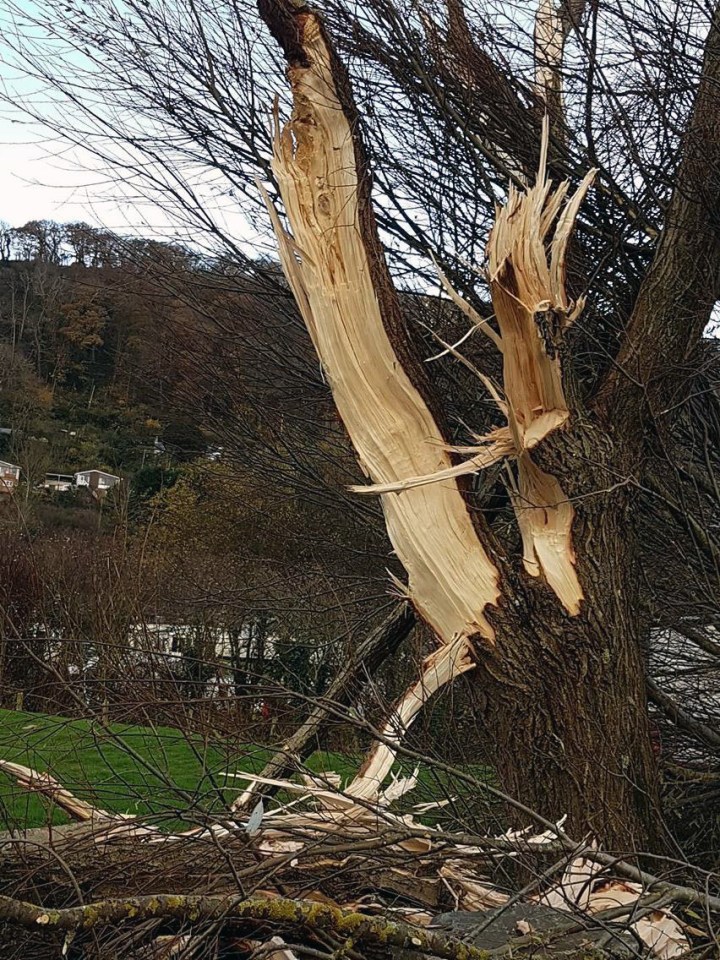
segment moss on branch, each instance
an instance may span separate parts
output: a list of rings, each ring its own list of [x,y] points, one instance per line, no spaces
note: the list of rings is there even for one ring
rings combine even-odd
[[[86,905],[60,909],[50,909],[28,902],[0,896],[0,920],[34,929],[44,928],[50,931],[80,931],[151,919],[181,920],[190,924],[213,920],[238,921],[247,920],[265,922],[285,927],[305,927],[314,930],[330,932],[340,937],[351,938],[355,944],[409,950],[451,960],[487,960],[488,952],[455,939],[442,936],[428,930],[392,921],[384,917],[371,917],[321,903],[288,899],[244,899],[215,896],[162,894],[151,896],[106,899]]]

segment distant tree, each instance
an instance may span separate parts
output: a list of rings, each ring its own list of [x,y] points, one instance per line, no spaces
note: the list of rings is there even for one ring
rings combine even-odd
[[[197,424],[189,420],[172,420],[164,426],[162,437],[167,450],[178,461],[190,461],[202,455],[207,450],[207,441]]]
[[[173,467],[165,467],[154,464],[148,464],[135,472],[132,481],[133,493],[142,500],[146,500],[173,486],[180,474],[178,469]]]
[[[17,228],[13,231],[14,245],[20,259],[27,260],[37,260],[45,263],[60,264],[63,259],[63,244],[65,237],[64,227],[54,222],[45,220],[27,222],[24,226]]]
[[[6,262],[10,260],[13,244],[13,237],[12,230],[8,224],[0,220],[0,262]]]
[[[17,436],[28,432],[39,415],[49,407],[51,401],[49,389],[36,375],[30,362],[23,356],[13,350],[11,344],[0,342],[0,425],[10,429]]]

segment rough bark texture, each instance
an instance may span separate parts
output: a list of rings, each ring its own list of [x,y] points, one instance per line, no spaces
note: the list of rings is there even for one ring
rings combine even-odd
[[[685,135],[682,161],[676,177],[677,184],[666,212],[664,227],[651,264],[644,278],[621,350],[603,391],[603,398],[611,405],[623,406],[631,397],[639,404],[649,401],[653,418],[664,413],[663,407],[677,405],[682,390],[690,380],[684,367],[701,338],[715,303],[720,297],[720,34],[720,6],[716,6],[706,45],[702,73],[690,122]]]
[[[530,583],[519,571],[507,575],[515,580],[514,604],[504,604],[493,620],[497,638],[496,648],[484,651],[475,674],[483,726],[478,735],[490,744],[503,789],[551,819],[567,814],[569,831],[589,831],[613,849],[656,849],[662,846],[656,764],[649,731],[642,648],[638,572],[632,525],[632,497],[626,485],[611,491],[618,478],[608,461],[615,451],[605,429],[586,423],[570,432],[548,438],[545,458],[556,470],[560,463],[566,464],[562,479],[569,496],[584,495],[577,503],[573,532],[579,577],[585,597],[579,617],[569,617],[543,582]],[[579,471],[578,463],[596,465]]]
[[[522,194],[511,190],[507,206],[499,209],[490,247],[490,280],[504,360],[504,396],[494,394],[508,424],[479,439],[479,460],[509,456],[518,464],[514,498],[524,550],[504,557],[486,526],[470,521],[442,428],[443,419],[410,350],[372,214],[369,179],[348,79],[316,15],[285,0],[261,0],[261,13],[287,54],[294,105],[293,120],[276,139],[274,167],[293,234],[288,235],[271,209],[284,266],[359,459],[382,497],[389,537],[409,576],[408,595],[444,645],[415,691],[408,691],[398,711],[410,716],[429,690],[468,668],[469,642],[479,663],[478,684],[484,704],[478,738],[493,751],[503,788],[554,821],[568,814],[570,829],[624,849],[653,845],[657,812],[656,779],[647,719],[634,543],[629,523],[628,463],[622,433],[575,410],[563,379],[564,333],[583,306],[570,303],[565,292],[565,245],[591,174],[563,210],[566,185],[553,192],[545,177],[546,139],[537,184]],[[371,777],[385,775],[393,758],[387,749],[375,751],[354,784],[364,797]]]

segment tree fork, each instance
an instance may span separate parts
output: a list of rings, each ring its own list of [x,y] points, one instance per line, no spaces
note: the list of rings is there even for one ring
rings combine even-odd
[[[490,280],[503,354],[505,396],[492,393],[508,424],[479,439],[468,464],[453,461],[437,405],[404,331],[399,302],[381,249],[370,201],[370,178],[348,77],[314,12],[285,0],[260,0],[260,12],[285,52],[294,107],[291,120],[275,137],[273,166],[292,233],[285,231],[273,206],[269,206],[285,272],[322,363],[338,409],[360,461],[382,503],[389,537],[410,578],[405,593],[442,642],[417,687],[408,691],[384,730],[391,741],[430,691],[472,666],[469,654],[477,659],[490,743],[504,788],[555,820],[567,812],[574,831],[592,831],[603,841],[625,847],[649,843],[656,802],[632,570],[631,545],[625,531],[624,499],[583,501],[589,491],[612,486],[607,437],[597,425],[587,433],[572,417],[564,396],[559,348],[563,332],[583,307],[569,302],[565,292],[565,253],[572,226],[592,173],[564,207],[567,184],[553,192],[545,176],[546,134],[537,185],[522,192],[513,189],[498,215],[489,246]],[[458,478],[505,457],[517,464],[514,497],[524,548],[524,558],[507,558],[482,520],[470,517]],[[366,798],[370,779],[386,774],[393,750],[377,746],[351,788]],[[582,506],[577,519],[571,502],[580,495]]]

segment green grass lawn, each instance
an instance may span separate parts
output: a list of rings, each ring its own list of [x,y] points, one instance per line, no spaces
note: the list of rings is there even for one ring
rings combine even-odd
[[[175,729],[111,724],[109,731],[94,722],[16,711],[0,710],[0,758],[24,764],[40,772],[48,772],[78,796],[108,811],[157,815],[158,819],[176,821],[179,813],[195,820],[205,811],[221,810],[225,803],[237,794],[240,782],[226,779],[223,774],[229,771],[259,771],[270,755],[268,750],[249,745],[238,755],[229,757],[219,743],[208,743],[198,736],[188,736]],[[19,788],[7,774],[0,772],[0,828],[41,826],[51,817],[54,823],[67,822],[67,816],[50,802]],[[336,755],[319,754],[310,759],[309,766],[317,770],[332,768],[344,773],[349,768],[349,759]]]
[[[94,722],[18,711],[0,710],[0,757],[49,773],[76,795],[108,811],[152,816],[154,822],[177,825],[199,822],[208,812],[221,812],[242,787],[242,782],[224,777],[228,771],[261,771],[271,751],[250,744],[232,752],[220,741],[208,742],[175,729],[111,724],[108,730]],[[56,824],[67,822],[67,816],[49,800],[24,791],[6,774],[0,771],[0,829],[39,826],[50,821]],[[427,768],[421,770],[419,786],[408,800],[415,803],[456,793],[447,778]],[[312,755],[307,765],[313,771],[334,770],[347,781],[357,769],[360,758],[325,752]],[[471,772],[482,779],[488,772],[479,767]],[[404,764],[404,773],[412,768]]]

